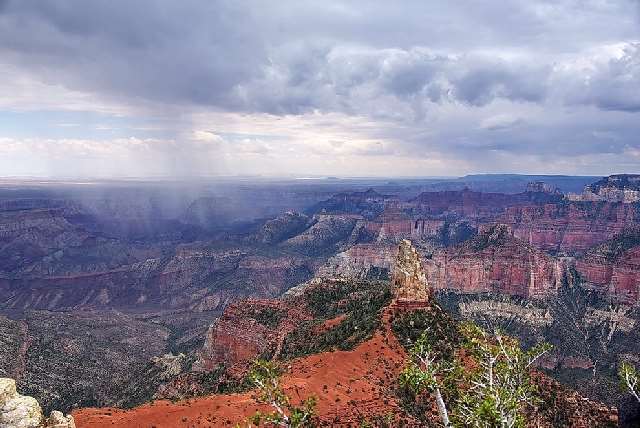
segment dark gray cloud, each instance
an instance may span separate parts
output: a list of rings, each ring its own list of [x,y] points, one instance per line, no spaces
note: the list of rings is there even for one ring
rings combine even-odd
[[[551,50],[573,49],[577,35],[568,38],[556,20],[561,12],[567,24],[580,17],[589,18],[597,6],[556,3],[504,2],[459,4],[412,2],[395,5],[384,2],[294,2],[198,1],[91,1],[65,0],[45,2],[34,0],[6,0],[0,19],[0,48],[14,61],[52,81],[74,88],[173,102],[188,102],[226,108],[296,114],[311,109],[356,108],[348,98],[353,90],[367,84],[378,85],[370,90],[403,98],[420,97],[433,103],[448,98],[478,106],[499,98],[538,103],[546,96],[546,82],[553,62],[543,41],[555,37]],[[636,104],[613,94],[611,100],[596,104],[608,109],[628,109]],[[614,20],[621,9],[613,5],[601,11],[602,17]],[[596,31],[601,24],[586,21],[576,32]],[[497,56],[500,50],[522,54],[511,62]],[[625,64],[613,65],[600,77],[605,80]],[[610,89],[623,94],[624,84]],[[468,52],[486,50],[482,57]],[[352,46],[348,52],[339,53],[344,46]]]
[[[460,77],[455,78],[453,82],[457,98],[472,105],[478,106],[488,104],[496,98],[505,98],[516,101],[529,102],[541,102],[546,96],[547,86],[547,80],[551,72],[550,67],[544,67],[538,68],[532,65],[518,66],[506,64],[500,61],[484,61],[478,64],[468,64],[469,69],[462,72]],[[461,68],[464,68],[466,64],[462,64]]]
[[[361,154],[422,152],[475,162],[479,152],[503,152],[516,155],[558,156],[636,153],[640,105],[640,4],[637,0],[607,1],[542,0],[437,2],[339,1],[157,0],[56,0],[0,0],[0,64],[39,81],[131,106],[149,103],[157,108],[204,109],[215,112],[304,116],[317,112],[362,118],[386,125],[388,130],[367,131],[372,139],[384,138],[385,143],[368,142],[354,151]]]
[[[103,1],[77,1],[43,2],[26,0],[9,2],[0,16],[0,47],[10,59],[37,73],[46,80],[63,84],[76,89],[119,94],[169,102],[191,102],[223,105],[228,102],[230,89],[260,73],[267,60],[264,43],[253,34],[251,9],[234,2],[213,2]]]

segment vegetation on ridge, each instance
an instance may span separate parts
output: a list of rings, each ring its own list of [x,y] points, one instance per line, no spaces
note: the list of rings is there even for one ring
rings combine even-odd
[[[442,345],[434,336],[432,328],[426,329],[411,349],[408,365],[400,376],[400,384],[418,396],[427,391],[434,397],[442,424],[446,427],[499,427],[503,428],[524,427],[526,423],[525,408],[539,400],[536,387],[530,380],[529,371],[532,365],[539,357],[550,349],[550,345],[543,344],[526,351],[522,350],[518,340],[499,333],[489,334],[475,324],[468,321],[460,326],[461,346],[451,354],[445,356],[442,351]]]
[[[380,311],[391,301],[391,290],[388,282],[379,281],[375,282],[346,281],[333,283],[329,286],[311,290],[305,297],[308,306],[317,318],[311,321],[301,323],[300,327],[288,334],[285,338],[281,354],[283,358],[292,358],[326,351],[334,349],[349,350],[371,337],[380,324]],[[324,323],[339,316],[344,316],[336,325],[325,327]]]

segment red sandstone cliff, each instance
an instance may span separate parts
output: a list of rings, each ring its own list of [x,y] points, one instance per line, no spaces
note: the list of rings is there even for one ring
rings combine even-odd
[[[422,263],[426,276],[426,282],[434,289],[450,290],[465,293],[492,292],[539,298],[555,294],[567,266],[565,260],[557,259],[512,236],[507,226],[501,225],[488,227],[473,239],[457,246],[435,250],[432,255],[422,254]],[[398,252],[396,245],[361,244],[346,251],[331,259],[327,265],[320,269],[320,274],[326,275],[330,272],[347,277],[362,277],[369,267],[373,267],[392,270],[393,262]]]
[[[513,237],[505,225],[496,225],[473,239],[459,246],[438,251],[429,259],[423,260],[428,282],[434,289],[447,289],[466,293],[491,292],[528,297],[542,297],[555,294],[562,278],[562,266],[558,261],[541,251]]]
[[[575,268],[586,286],[606,293],[619,301],[630,303],[638,303],[640,295],[640,235],[637,231],[630,235],[623,235],[605,243],[593,249],[575,263]]]
[[[499,222],[509,225],[515,236],[542,250],[563,253],[583,252],[596,245],[614,237],[625,229],[638,223],[640,215],[634,205],[620,203],[573,202],[565,204],[548,204],[540,206],[524,206],[508,207],[504,215],[499,218]]]
[[[295,329],[300,322],[312,318],[303,306],[296,304],[297,299],[289,300],[269,300],[265,299],[257,300],[253,299],[233,303],[227,307],[222,317],[217,320],[208,330],[203,348],[199,351],[197,360],[194,364],[194,371],[209,371],[222,364],[229,369],[231,373],[239,373],[244,371],[250,362],[261,356],[277,354],[286,335]]]

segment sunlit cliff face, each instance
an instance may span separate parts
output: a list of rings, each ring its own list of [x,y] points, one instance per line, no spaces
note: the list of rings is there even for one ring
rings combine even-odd
[[[156,1],[88,3],[78,0],[51,2],[0,0],[0,166],[4,175],[65,176],[175,176],[249,174],[416,176],[495,172],[606,174],[640,169],[640,119],[640,7],[638,1],[528,1],[455,4],[451,2],[279,2],[273,4],[239,1]]]

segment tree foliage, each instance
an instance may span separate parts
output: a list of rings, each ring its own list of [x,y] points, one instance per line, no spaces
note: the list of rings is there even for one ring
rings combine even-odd
[[[521,347],[518,340],[504,335],[498,331],[492,334],[486,332],[474,323],[463,323],[460,328],[462,339],[460,347],[456,349],[451,358],[439,358],[433,347],[432,335],[427,329],[416,342],[410,352],[410,359],[400,378],[401,384],[417,395],[427,392],[434,396],[442,423],[446,427],[509,428],[524,427],[526,423],[524,412],[526,405],[534,404],[538,400],[536,386],[530,381],[530,368],[539,357],[550,349],[550,345],[542,344],[525,351]]]
[[[631,364],[627,362],[623,362],[620,366],[619,371],[619,375],[621,386],[639,402],[640,402],[640,375],[637,369]]]
[[[269,405],[274,410],[270,413],[258,412],[249,419],[249,426],[254,426],[258,427],[262,425],[292,428],[312,427],[316,426],[315,421],[315,409],[316,401],[314,397],[306,398],[299,407],[292,404],[280,385],[280,380],[281,370],[275,363],[262,360],[256,360],[249,374],[250,381],[256,386],[258,391],[257,400],[262,403]]]

